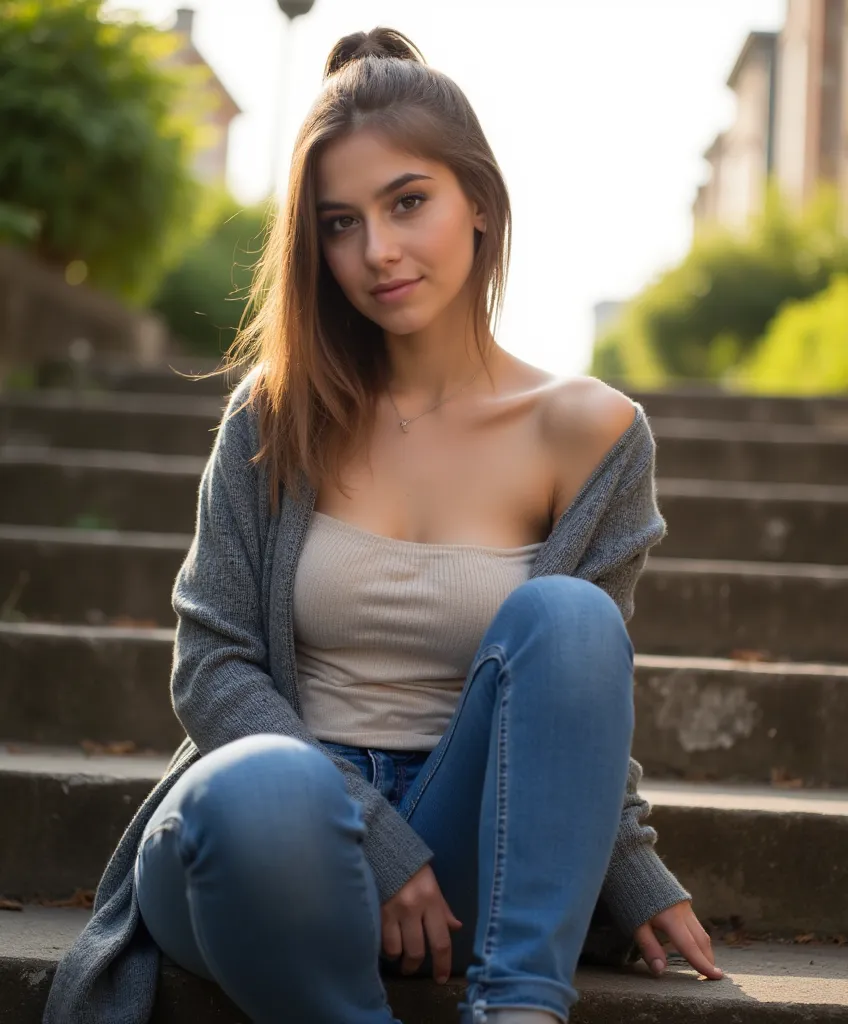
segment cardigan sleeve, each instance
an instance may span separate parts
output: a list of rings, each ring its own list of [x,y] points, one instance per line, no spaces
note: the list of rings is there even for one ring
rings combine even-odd
[[[667,527],[656,502],[655,460],[656,444],[643,412],[630,457],[626,459],[587,546],[572,575],[594,582],[612,597],[626,622],[632,618],[636,583],[646,564],[649,549],[666,535]],[[619,926],[629,935],[661,911],[691,897],[655,852],[656,831],[645,823],[650,813],[650,804],[637,792],[642,776],[642,766],[631,757],[620,825],[601,895]]]
[[[170,682],[172,705],[185,731],[203,755],[231,741],[251,734],[270,733],[293,737],[320,750],[342,772],[348,793],[362,804],[367,833],[362,847],[375,875],[381,902],[385,902],[435,854],[382,794],[347,759],[330,752],[310,731],[272,679],[262,603],[262,564],[268,516],[263,507],[268,492],[260,484],[262,469],[249,461],[258,449],[250,408],[236,409],[249,390],[246,379],[233,392],[200,481],[194,537],[172,589],[172,605],[178,617]]]

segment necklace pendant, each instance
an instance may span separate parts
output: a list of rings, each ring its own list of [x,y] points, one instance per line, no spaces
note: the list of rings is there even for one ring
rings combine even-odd
[[[408,423],[411,421],[407,419],[408,420],[402,420],[400,421],[400,425],[403,431],[408,433]]]

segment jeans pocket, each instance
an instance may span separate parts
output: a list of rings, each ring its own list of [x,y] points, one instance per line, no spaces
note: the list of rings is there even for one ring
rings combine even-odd
[[[354,765],[368,782],[374,784],[374,770],[373,761],[366,748],[362,748],[334,742],[321,741],[322,745],[331,753],[341,756]]]

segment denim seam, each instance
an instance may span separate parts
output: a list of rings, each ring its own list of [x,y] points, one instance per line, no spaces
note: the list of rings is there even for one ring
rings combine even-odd
[[[491,898],[489,905],[489,916],[484,944],[484,956],[491,957],[496,947],[496,931],[500,918],[504,879],[506,868],[504,853],[508,811],[508,713],[512,687],[512,681],[507,661],[503,661],[500,674],[503,679],[498,710],[498,734],[497,789],[495,841],[495,857]]]
[[[379,791],[382,792],[382,773],[379,761],[371,748],[366,748],[373,767],[374,776],[372,785]]]
[[[165,831],[179,831],[182,825],[182,817],[179,813],[175,812],[165,817],[159,824],[145,833],[142,838],[139,845],[139,851],[145,846],[148,840],[158,833]],[[177,825],[176,829],[172,826]]]
[[[478,653],[477,663],[473,665],[469,680],[469,685],[464,688],[458,705],[453,714],[448,730],[445,735],[447,738],[437,759],[422,782],[414,801],[403,810],[403,815],[406,819],[410,817],[431,779],[441,763],[449,746],[462,709],[467,698],[472,684],[483,665],[490,660],[498,660],[503,668],[506,657],[506,653],[499,644],[490,644],[482,651]]]

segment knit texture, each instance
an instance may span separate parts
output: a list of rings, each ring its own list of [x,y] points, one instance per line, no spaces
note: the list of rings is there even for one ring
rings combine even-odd
[[[256,409],[245,403],[259,366],[245,376],[231,396],[199,485],[195,534],[172,590],[172,605],[178,617],[170,684],[174,709],[187,734],[162,777],[135,814],[108,862],[96,892],[92,917],[57,967],[43,1019],[44,1024],[146,1024],[152,1014],[161,955],[140,917],[134,882],[134,863],[141,835],[154,810],[187,768],[205,754],[241,737],[264,732],[295,737],[323,751],[343,773],[348,793],[361,803],[367,829],[362,848],[375,876],[381,903],[393,896],[434,854],[393,806],[349,761],[328,751],[304,726],[298,689],[292,611],[294,574],[317,494],[307,486],[303,502],[284,491],[279,514],[269,515],[267,471],[250,461],[259,445]],[[609,451],[556,524],[533,563],[529,576],[564,574],[586,579],[604,589],[615,601],[626,622],[633,615],[633,592],[650,548],[665,536],[666,525],[656,505],[654,440],[643,408],[636,403],[634,421]],[[592,961],[621,962],[634,958],[633,931],[662,910],[690,897],[655,853],[656,832],[644,822],[651,808],[637,793],[642,768],[632,760],[616,844],[585,949]]]

